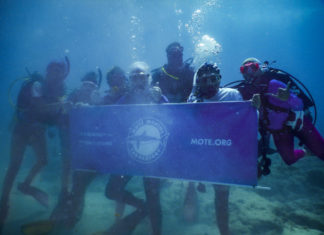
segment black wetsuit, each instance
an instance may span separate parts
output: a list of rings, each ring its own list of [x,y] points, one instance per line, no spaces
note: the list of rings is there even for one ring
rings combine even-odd
[[[167,64],[162,67],[156,69],[152,71],[152,86],[157,86],[161,88],[162,92],[168,99],[170,103],[181,103],[186,102],[192,90],[193,79],[194,73],[193,68],[185,62],[183,66],[174,71],[170,70]]]
[[[7,216],[10,204],[9,199],[10,193],[12,189],[14,181],[20,168],[27,146],[31,146],[35,153],[37,161],[36,162],[30,171],[24,182],[18,185],[18,189],[23,193],[31,195],[31,192],[37,191],[38,195],[42,191],[30,185],[34,178],[47,163],[47,152],[45,130],[46,132],[46,125],[41,120],[42,109],[45,103],[40,91],[38,95],[33,94],[33,89],[37,84],[41,91],[42,83],[40,80],[35,80],[31,79],[24,83],[19,93],[17,102],[16,119],[15,125],[12,133],[10,151],[10,161],[2,187],[2,193],[0,201],[0,234]],[[45,192],[41,193],[46,196]],[[35,196],[35,192],[34,194],[31,196]]]

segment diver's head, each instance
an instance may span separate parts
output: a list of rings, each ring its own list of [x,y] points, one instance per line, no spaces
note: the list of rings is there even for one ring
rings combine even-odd
[[[53,61],[49,63],[46,70],[46,78],[48,81],[58,83],[56,82],[61,82],[66,78],[68,71],[68,69],[66,63],[61,61]]]
[[[262,74],[261,66],[261,62],[257,59],[253,57],[251,57],[244,60],[240,68],[240,71],[244,78],[247,82],[251,82],[260,75]]]
[[[113,89],[117,90],[122,89],[126,87],[127,79],[124,70],[117,66],[114,66],[113,68],[108,71],[106,77],[107,83],[111,89]]]
[[[198,87],[199,95],[202,97],[207,98],[207,99],[212,97],[218,92],[220,84],[221,78],[220,71],[216,64],[206,63],[204,63],[197,71],[195,74],[195,84],[197,89]]]
[[[95,84],[93,85],[98,85],[97,74],[95,72],[91,71],[92,72],[88,72],[81,80],[83,82],[89,82]]]
[[[149,66],[144,62],[139,61],[134,63],[130,66],[130,71],[129,75],[130,85],[131,89],[146,89],[149,85]]]
[[[43,76],[38,72],[36,71],[31,74],[29,74],[29,75],[31,79],[39,81],[39,80],[43,80]]]
[[[182,66],[183,62],[183,47],[178,42],[174,42],[170,44],[169,44],[166,49],[167,57],[168,61],[168,65],[172,67],[178,67]]]

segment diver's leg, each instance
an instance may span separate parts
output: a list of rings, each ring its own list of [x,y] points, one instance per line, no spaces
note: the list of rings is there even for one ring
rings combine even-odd
[[[213,185],[215,192],[215,204],[216,218],[219,230],[221,235],[226,235],[230,234],[229,225],[229,219],[228,204],[229,192],[229,188],[228,186],[218,185]]]
[[[147,210],[151,222],[153,235],[161,235],[162,223],[162,214],[160,200],[160,179],[154,178],[150,178],[144,177],[143,179],[146,196]]]
[[[35,153],[37,161],[30,171],[24,182],[19,184],[18,188],[21,192],[25,194],[30,195],[41,204],[46,207],[48,207],[48,195],[43,191],[33,186],[31,186],[31,182],[40,171],[47,163],[47,151],[46,144],[45,129],[41,128],[43,129],[35,130],[34,131],[34,132],[32,136],[31,135],[30,143]]]
[[[70,158],[69,139],[68,124],[64,123],[59,123],[58,128],[59,137],[62,156],[62,160],[61,181],[61,187],[56,206],[54,208],[50,216],[50,220],[54,220],[58,223],[65,224],[68,218],[68,209],[67,204],[71,203],[72,197],[70,194],[70,180],[71,176],[70,167]]]
[[[10,158],[9,166],[6,173],[3,184],[2,189],[2,193],[0,201],[0,234],[9,210],[9,196],[12,189],[13,183],[17,175],[22,162],[24,153],[27,146],[27,140],[26,136],[22,133],[19,132],[17,127],[15,127],[15,131],[13,132],[11,141]]]
[[[125,190],[126,185],[132,177],[132,176],[111,175],[108,183],[106,187],[106,197],[121,203],[125,203],[133,206],[137,208],[134,212],[121,219],[117,220],[111,227],[106,234],[113,235],[130,235],[133,231],[137,225],[147,214],[147,210],[145,209],[145,205],[144,200],[137,198],[131,193]]]
[[[128,204],[137,208],[144,208],[144,200],[140,199],[136,197],[130,192],[125,190],[125,187],[129,181],[132,177],[133,176],[112,175],[111,175],[108,183],[106,187],[106,191],[105,193],[106,197],[112,200],[116,200],[116,201]]]
[[[96,177],[97,173],[92,171],[87,171],[75,170],[73,173],[72,181],[71,200],[70,204],[71,203],[69,211],[69,216],[68,221],[67,221],[70,226],[74,226],[80,219],[83,211],[85,198],[86,190],[95,177]]]
[[[187,186],[187,188],[184,201],[183,210],[183,217],[186,222],[191,223],[195,222],[198,218],[198,197],[194,182],[189,182]],[[204,190],[203,187],[205,186],[201,186],[203,184],[200,184],[200,188],[200,189]]]
[[[115,218],[116,222],[122,218],[124,214],[125,208],[125,203],[120,202],[116,201],[115,208]]]
[[[296,136],[309,148],[311,152],[317,156],[322,160],[324,160],[324,140],[320,133],[319,132],[312,123],[310,119],[306,117],[305,116],[302,131],[296,132]]]
[[[37,160],[35,164],[30,171],[25,180],[22,184],[25,186],[30,186],[34,178],[47,163],[47,152],[46,143],[45,130],[42,131],[40,130],[41,133],[34,134],[31,141],[31,146],[33,149],[35,153]]]
[[[286,164],[289,165],[293,164],[301,158],[304,157],[305,153],[303,150],[299,150],[299,149],[294,150],[294,135],[291,129],[290,128],[286,128],[279,132],[272,133],[274,141],[274,142],[279,153]]]
[[[59,133],[62,157],[62,161],[61,190],[59,197],[60,199],[58,200],[65,200],[66,197],[68,197],[70,188],[71,178],[70,160],[70,148],[69,143],[69,132],[67,124],[62,124],[58,127]]]
[[[73,182],[72,189],[71,193],[72,193],[73,198],[84,199],[84,198],[86,191],[86,190],[95,177],[96,177],[97,173],[93,171],[86,171],[80,170],[76,170],[73,172],[73,176],[72,181]]]

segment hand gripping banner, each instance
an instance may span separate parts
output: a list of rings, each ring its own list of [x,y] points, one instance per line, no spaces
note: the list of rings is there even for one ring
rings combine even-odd
[[[225,102],[221,103],[169,104],[151,105],[123,105],[80,107],[72,110],[70,114],[70,131],[72,162],[72,167],[76,169],[86,169],[106,173],[184,179],[198,181],[206,181],[227,184],[250,185],[254,187],[257,183],[257,132],[258,128],[257,113],[250,102]]]

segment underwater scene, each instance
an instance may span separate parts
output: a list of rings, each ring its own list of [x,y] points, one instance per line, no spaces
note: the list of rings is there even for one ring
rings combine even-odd
[[[242,235],[324,235],[324,26],[324,0],[151,0],[46,0],[0,0],[0,103],[2,117],[0,123],[0,235],[68,235]]]

